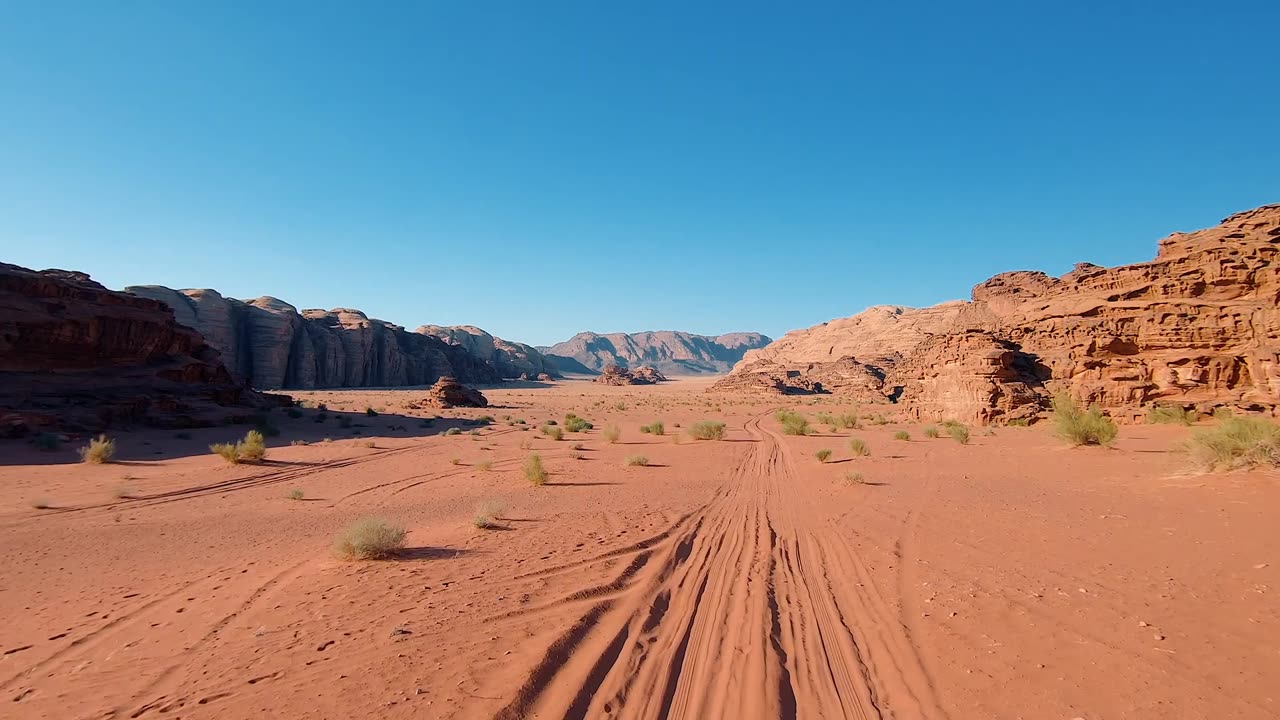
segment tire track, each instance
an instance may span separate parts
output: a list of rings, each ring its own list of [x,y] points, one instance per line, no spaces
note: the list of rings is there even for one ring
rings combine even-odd
[[[710,502],[652,538],[581,563],[592,563],[632,556],[632,560],[611,583],[579,590],[542,609],[586,602],[577,622],[555,639],[509,703],[494,716],[499,720],[534,717],[639,719],[729,717],[749,719],[813,717],[870,720],[894,717],[946,718],[935,699],[934,687],[895,608],[876,594],[865,568],[838,538],[822,530],[823,509],[810,507],[795,491],[796,478],[787,445],[754,418],[744,427],[754,440],[736,460],[726,486]],[[546,570],[558,574],[580,564]]]

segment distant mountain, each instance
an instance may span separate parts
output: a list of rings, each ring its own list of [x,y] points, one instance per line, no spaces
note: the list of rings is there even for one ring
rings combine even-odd
[[[652,366],[667,376],[727,373],[748,351],[769,345],[771,339],[759,333],[750,332],[732,333],[712,337],[676,331],[652,331],[654,332],[600,334],[589,332],[580,333],[568,340],[549,347],[538,348],[561,372],[578,373],[597,373],[610,365],[632,368],[643,365]]]

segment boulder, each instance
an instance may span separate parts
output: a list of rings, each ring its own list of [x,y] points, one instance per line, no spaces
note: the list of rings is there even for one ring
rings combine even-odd
[[[441,408],[466,407],[474,407],[481,408],[489,406],[487,400],[482,393],[459,383],[454,377],[441,377],[429,390],[425,401],[428,405]]]
[[[606,367],[602,373],[593,379],[593,382],[616,386],[650,384],[665,381],[667,378],[654,368],[646,366],[642,366],[632,369],[623,368],[615,365],[611,365]]]

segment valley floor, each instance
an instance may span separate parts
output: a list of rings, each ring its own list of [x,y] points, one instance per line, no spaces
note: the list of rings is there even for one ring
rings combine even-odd
[[[418,419],[436,414],[401,407],[424,394],[413,390],[298,393],[299,400],[328,404],[327,418],[271,416],[278,429],[266,464],[228,466],[204,449],[247,428],[120,433],[120,463],[76,465],[72,448],[46,454],[12,440],[0,444],[0,717],[27,718],[982,718],[1272,718],[1280,716],[1280,484],[1273,473],[1192,474],[1176,447],[1191,431],[1177,426],[1124,427],[1114,449],[1067,448],[1044,427],[974,430],[970,444],[924,437],[923,425],[901,422],[799,437],[784,435],[771,413],[785,403],[808,414],[848,411],[838,401],[707,395],[708,379],[686,379],[651,387],[603,387],[583,380],[485,391],[495,408],[446,412],[428,429]],[[359,563],[334,560],[328,546],[345,524],[373,514],[409,527],[408,548],[393,560]],[[554,442],[536,428],[572,410],[596,428]],[[725,441],[694,441],[683,431],[704,418],[728,423]],[[542,488],[525,482],[520,465],[537,452],[552,475]],[[477,505],[505,505],[493,530],[471,526]],[[865,439],[871,456],[852,457],[849,438]],[[642,434],[640,426],[661,418],[666,435]],[[616,445],[602,436],[611,423],[622,431]],[[462,421],[484,415],[495,422],[479,428]]]

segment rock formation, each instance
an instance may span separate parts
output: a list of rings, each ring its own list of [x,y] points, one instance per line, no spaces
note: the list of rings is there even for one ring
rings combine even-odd
[[[543,349],[544,354],[563,372],[598,372],[609,366],[628,367],[647,365],[669,375],[710,374],[727,372],[747,351],[765,346],[771,339],[758,333],[731,333],[714,337],[674,331],[659,331],[628,334],[616,333],[602,335],[589,332],[579,333],[569,340]]]
[[[998,275],[974,287],[971,302],[954,302],[923,309],[881,307],[788,335],[767,347],[747,354],[717,388],[753,387],[782,392],[841,392],[864,399],[897,400],[917,418],[955,417],[976,422],[1002,421],[1039,412],[1053,393],[1066,391],[1085,403],[1097,403],[1118,419],[1136,420],[1152,402],[1209,408],[1219,405],[1274,412],[1280,403],[1280,275],[1276,260],[1280,245],[1280,205],[1271,205],[1229,216],[1217,227],[1190,233],[1176,233],[1160,241],[1155,260],[1110,269],[1084,263],[1060,278],[1026,270]],[[848,362],[869,367],[881,382],[829,384],[832,363]]]
[[[464,345],[448,342],[430,333],[409,332],[397,325],[370,318],[357,309],[297,310],[290,304],[268,296],[246,302],[222,296],[214,290],[175,290],[158,286],[127,287],[127,293],[159,300],[173,308],[179,322],[203,333],[211,346],[220,351],[233,375],[248,380],[255,387],[300,389],[346,387],[389,387],[427,385],[446,375],[471,383],[494,383],[504,377],[516,377],[520,361],[535,367],[542,357],[530,348],[488,336],[491,348],[479,356]],[[534,353],[524,361],[518,358],[524,347]],[[514,359],[499,361],[508,346]]]
[[[653,384],[668,380],[663,374],[654,368],[646,366],[642,366],[631,369],[611,365],[606,367],[602,373],[594,378],[594,382],[603,384],[619,386],[628,385]]]
[[[449,326],[425,325],[417,328],[415,332],[436,337],[450,345],[462,347],[470,354],[493,366],[502,378],[517,378],[523,376],[530,378],[545,374],[548,378],[559,377],[556,368],[537,349],[525,344],[503,340],[473,326]]]
[[[466,407],[487,407],[488,402],[482,393],[459,383],[454,377],[442,377],[429,389],[426,401],[428,405],[441,408]]]
[[[289,397],[257,394],[232,377],[216,352],[198,333],[176,322],[173,311],[164,303],[104,288],[82,273],[57,270],[36,271],[0,263],[0,402],[1,432],[9,435],[44,426],[75,430],[94,430],[123,423],[140,423],[176,427],[210,424],[227,415],[225,408],[253,409],[289,404]]]

